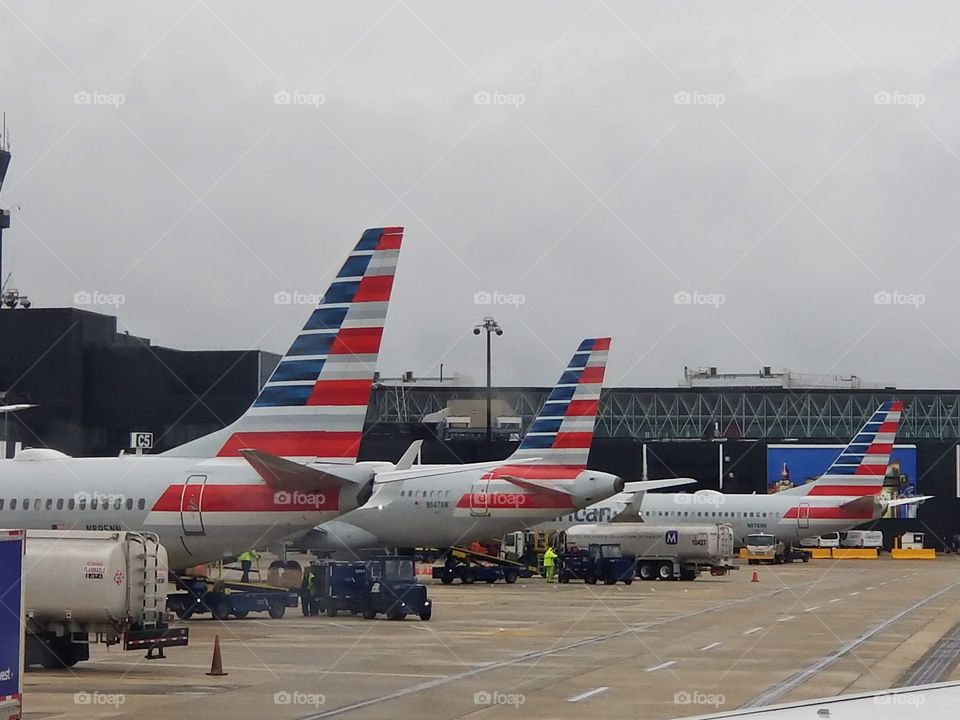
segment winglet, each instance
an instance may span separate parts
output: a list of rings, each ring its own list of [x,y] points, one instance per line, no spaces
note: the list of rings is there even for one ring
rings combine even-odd
[[[394,470],[407,470],[411,468],[418,457],[423,443],[422,439],[413,441],[411,444],[395,465]]]

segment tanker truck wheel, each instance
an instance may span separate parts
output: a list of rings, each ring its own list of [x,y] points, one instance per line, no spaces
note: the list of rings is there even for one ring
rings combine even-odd
[[[658,577],[662,580],[669,580],[673,578],[673,564],[669,562],[664,562],[659,566],[658,571]]]
[[[220,599],[210,609],[213,618],[220,621],[224,621],[228,619],[232,611],[232,606],[229,600],[225,599]]]
[[[641,579],[645,581],[653,580],[656,575],[656,571],[652,563],[642,563],[639,567],[639,574]]]

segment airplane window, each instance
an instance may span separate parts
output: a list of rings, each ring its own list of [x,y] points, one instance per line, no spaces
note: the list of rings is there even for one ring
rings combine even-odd
[[[2,499],[0,499],[0,510],[3,510],[4,506],[4,500]]]
[[[67,506],[68,510],[74,510],[75,506],[75,500],[72,498],[68,500]]]
[[[62,510],[64,505],[64,503],[63,498],[58,498],[56,504],[56,509],[58,510]],[[2,506],[0,506],[0,509],[2,509]]]
[[[451,496],[450,495],[450,490],[446,490],[445,495],[447,497]]]
[[[98,498],[94,497],[93,497],[90,502],[90,506],[91,510],[97,510],[98,508]]]
[[[17,506],[17,501],[16,499],[12,499],[10,505],[10,509],[12,510],[16,510]]]
[[[23,510],[29,510],[30,504],[29,499],[24,499],[21,507],[22,507]]]
[[[79,506],[79,510],[82,511],[86,510],[86,506],[87,502],[85,497],[81,497],[78,504]]]
[[[45,510],[51,510],[53,505],[53,503],[52,499],[48,498],[45,502]]]
[[[133,499],[131,498],[127,498],[126,501],[126,508],[128,511],[133,509]]]
[[[138,509],[142,511],[145,507],[145,500],[142,498],[138,500]]]
[[[41,500],[38,498],[34,500],[34,504],[33,507],[34,511],[39,511],[41,507]]]
[[[767,517],[767,513],[765,511],[763,514],[762,512],[762,517],[766,518]]]
[[[118,496],[115,500],[114,505],[114,510],[120,510],[122,505],[122,498]]]

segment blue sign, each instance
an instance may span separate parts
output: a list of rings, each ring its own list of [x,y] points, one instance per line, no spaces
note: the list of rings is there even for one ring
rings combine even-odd
[[[665,543],[668,545],[677,545],[679,541],[679,534],[677,530],[669,530],[665,532]]]
[[[24,639],[22,595],[23,550],[24,537],[22,533],[8,535],[4,533],[0,538],[0,698],[19,697],[21,692],[22,646]]]

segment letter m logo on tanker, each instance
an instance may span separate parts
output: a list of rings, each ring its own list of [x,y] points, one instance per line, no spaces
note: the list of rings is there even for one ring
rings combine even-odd
[[[664,537],[666,545],[677,545],[679,541],[679,534],[678,530],[667,530]]]

